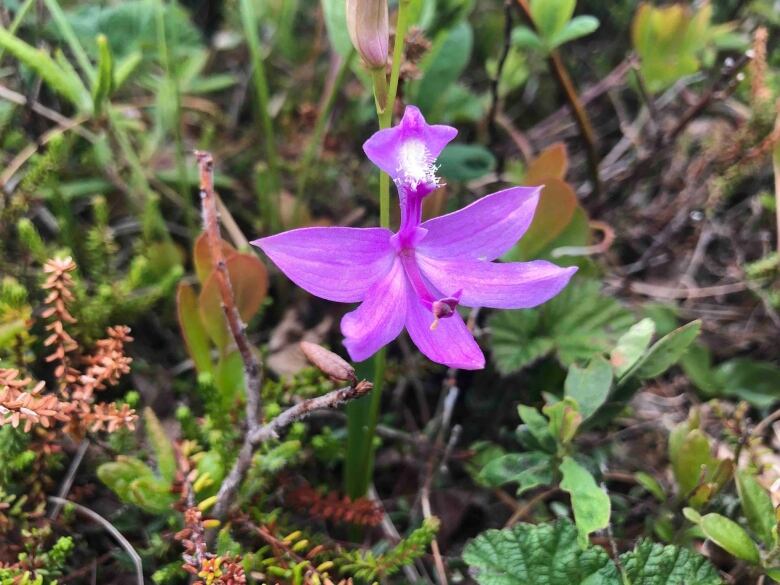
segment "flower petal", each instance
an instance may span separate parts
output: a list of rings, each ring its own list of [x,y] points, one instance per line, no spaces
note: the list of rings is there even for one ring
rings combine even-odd
[[[484,197],[458,211],[423,222],[420,226],[428,230],[426,237],[417,245],[418,249],[429,257],[444,258],[462,257],[492,260],[499,257],[511,248],[522,236],[530,225],[538,202],[541,187],[515,187],[500,191]]]
[[[345,315],[341,322],[341,330],[345,338],[344,343],[353,361],[363,361],[372,355],[379,349],[397,337],[403,329],[407,311],[407,286],[406,277],[400,260],[396,259],[388,273],[368,290],[362,303],[357,309]]]
[[[414,140],[421,142],[425,148],[431,160],[435,160],[444,148],[457,135],[457,130],[453,127],[442,125],[428,125],[419,109],[411,105],[406,107],[402,120],[397,126],[379,131],[366,141],[363,146],[364,151],[370,160],[394,179],[398,179],[402,164],[402,148],[407,141]]]
[[[503,263],[474,260],[447,260],[428,258],[418,252],[416,259],[423,274],[442,294],[450,294],[455,291],[462,290],[460,304],[472,307],[485,307],[511,309],[530,308],[545,302],[556,295],[566,286],[573,274],[577,271],[577,267],[563,268],[546,261]]]
[[[389,242],[392,233],[388,229],[380,228],[313,227],[292,230],[250,242],[263,250],[285,275],[302,288],[314,295],[331,301],[344,302],[362,301],[369,288],[377,281],[386,275],[393,263],[394,251]]]
[[[435,329],[431,329],[434,318],[430,310],[426,309],[415,294],[410,291],[408,295],[408,302],[406,320],[406,327],[412,340],[422,353],[432,361],[454,368],[471,370],[484,368],[485,359],[481,350],[461,317],[456,311],[452,316],[440,319]]]

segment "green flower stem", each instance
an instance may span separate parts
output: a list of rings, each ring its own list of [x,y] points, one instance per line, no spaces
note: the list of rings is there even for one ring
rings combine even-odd
[[[261,131],[264,137],[268,172],[267,191],[267,202],[263,201],[264,194],[260,192],[261,202],[261,209],[268,209],[267,224],[273,234],[281,229],[280,189],[279,158],[277,152],[273,124],[269,111],[269,92],[267,80],[258,32],[258,24],[252,0],[240,0],[240,16],[251,58],[255,89],[256,109],[261,121]]]
[[[372,359],[357,365],[358,378],[373,376],[374,388],[370,396],[351,402],[347,408],[348,424],[347,455],[345,467],[345,480],[347,493],[352,498],[363,497],[367,492],[373,475],[374,449],[373,441],[379,413],[386,366],[386,351],[383,347]],[[405,37],[408,27],[408,9],[412,0],[400,0],[399,4],[392,66],[389,87],[383,70],[372,70],[372,77],[377,114],[380,129],[387,129],[392,125],[393,111],[398,89]],[[380,173],[379,199],[380,203],[380,227],[390,228],[390,178],[386,173]]]
[[[25,0],[24,4],[19,7],[8,29],[8,32],[13,35],[17,30],[23,21],[27,13],[34,4],[35,0]],[[1,62],[5,52],[5,47],[0,47],[0,60]]]

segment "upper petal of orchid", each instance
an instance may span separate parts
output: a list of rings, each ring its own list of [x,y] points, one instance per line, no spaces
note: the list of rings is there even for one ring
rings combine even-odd
[[[509,309],[531,308],[545,302],[559,293],[566,285],[577,270],[577,266],[563,268],[549,262],[540,260],[528,262],[502,263],[474,260],[429,258],[419,252],[416,257],[421,272],[436,288],[442,291],[461,290],[460,304],[472,307],[485,307]]]
[[[407,106],[400,124],[391,128],[380,130],[365,142],[363,148],[368,158],[389,175],[397,183],[415,188],[422,183],[435,183],[435,161],[443,149],[457,134],[457,129],[444,125],[428,125],[418,107]]]
[[[420,225],[429,231],[417,246],[418,250],[427,256],[434,258],[464,258],[493,260],[508,251],[522,236],[531,224],[539,198],[541,187],[515,187],[503,190],[484,197],[458,211],[431,219]]]
[[[362,303],[357,309],[345,315],[341,322],[341,330],[345,338],[344,343],[353,361],[363,361],[372,355],[379,349],[397,337],[403,329],[407,311],[407,281],[400,260],[396,259],[388,273],[368,290]]]
[[[390,243],[391,232],[384,228],[311,227],[292,230],[250,242],[263,250],[285,275],[302,288],[314,295],[328,300],[340,302],[354,302],[363,300],[369,288],[386,275],[392,266],[395,252]]]
[[[484,368],[485,362],[484,355],[461,317],[457,312],[446,318],[438,320],[437,324],[433,329],[431,326],[434,320],[433,314],[425,307],[417,296],[411,291],[408,295],[408,301],[406,319],[406,327],[412,340],[424,355],[433,361],[453,368],[474,370]]]

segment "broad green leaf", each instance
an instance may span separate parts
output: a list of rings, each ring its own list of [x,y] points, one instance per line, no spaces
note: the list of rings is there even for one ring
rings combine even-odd
[[[488,321],[491,331],[491,349],[498,369],[505,374],[516,372],[536,360],[553,353],[566,367],[579,360],[588,360],[609,350],[617,339],[633,322],[633,316],[614,299],[600,294],[600,284],[595,281],[574,280],[560,294],[537,309],[517,311],[503,311],[494,313]]]
[[[611,503],[608,495],[597,483],[589,471],[569,457],[565,457],[560,467],[563,478],[560,485],[561,489],[570,493],[578,535],[578,541],[581,547],[585,548],[588,544],[588,537],[590,533],[608,527],[611,509]]]
[[[610,354],[610,361],[617,377],[621,377],[624,374],[636,364],[647,349],[650,343],[655,330],[655,325],[652,319],[646,318],[634,325],[618,340],[617,344]]]
[[[496,160],[490,151],[483,146],[470,144],[451,144],[444,149],[438,160],[440,174],[449,180],[465,182],[480,178],[488,174],[495,168]]]
[[[643,540],[636,546],[634,550],[620,555],[621,563],[631,585],[720,585],[722,581],[717,571],[705,557],[685,548],[672,545],[665,546],[660,544],[655,544],[647,540]]]
[[[689,380],[707,396],[712,397],[718,396],[723,391],[720,382],[712,365],[712,358],[711,353],[708,348],[700,343],[694,343],[680,360],[680,364]]]
[[[346,4],[345,0],[321,0],[324,18],[327,32],[331,45],[338,54],[345,58],[350,54],[353,49],[347,28],[346,19]]]
[[[711,513],[701,517],[700,526],[707,537],[720,547],[735,557],[753,564],[757,564],[761,561],[758,548],[742,527],[733,521],[719,514]]]
[[[420,65],[423,75],[422,79],[414,85],[412,90],[415,96],[414,103],[428,116],[432,116],[441,97],[449,87],[457,81],[467,66],[472,53],[473,39],[473,31],[471,26],[467,21],[462,21],[453,28],[441,33],[435,40],[433,48],[425,57]]]
[[[716,374],[725,395],[745,400],[758,408],[768,408],[780,400],[780,366],[767,362],[762,362],[745,358],[736,358],[722,364],[716,368]]]
[[[554,524],[519,524],[510,529],[485,531],[464,548],[463,559],[469,566],[469,574],[481,585],[620,585],[621,581],[616,568],[602,547],[594,547],[583,550],[577,545],[577,530],[570,522],[562,520]]]
[[[509,483],[518,483],[517,494],[519,495],[531,489],[538,487],[552,484],[554,464],[552,458],[549,454],[536,451],[524,453],[511,453],[503,455],[491,461],[480,471],[478,478],[482,484],[492,487],[497,487]]]
[[[714,459],[711,453],[711,447],[708,435],[697,429],[690,432],[682,442],[671,461],[674,474],[682,496],[687,496],[702,480],[707,481],[709,470],[713,465]]]
[[[601,405],[605,402],[610,391],[612,382],[612,366],[603,358],[599,356],[593,359],[585,369],[575,364],[569,368],[564,387],[565,396],[575,399],[583,418],[586,419],[598,410]]]
[[[549,422],[537,409],[524,405],[518,405],[518,413],[526,428],[541,448],[547,452],[554,453],[556,449],[556,445],[555,440],[549,429]]]
[[[563,445],[568,445],[574,437],[582,422],[583,418],[576,403],[570,397],[565,399],[545,406],[542,410],[549,420],[548,426],[550,432],[558,444]]]
[[[548,47],[551,47],[551,40],[562,31],[573,15],[576,4],[576,0],[530,0],[530,5],[531,15],[540,35],[545,41]]]
[[[544,49],[544,44],[541,38],[533,31],[527,27],[522,25],[514,28],[512,31],[511,39],[512,45],[520,49],[527,49],[540,50]]]
[[[91,99],[87,89],[72,67],[65,69],[42,49],[37,49],[10,33],[0,25],[0,47],[4,48],[24,65],[37,73],[50,88],[64,97],[81,112],[89,112],[92,107]]]
[[[642,380],[653,378],[663,373],[681,358],[699,334],[701,327],[701,321],[695,320],[673,331],[662,338],[651,347],[641,358],[621,379],[621,383],[633,377]]]
[[[99,114],[114,88],[114,72],[113,59],[107,39],[104,35],[98,35],[97,42],[99,54],[97,72],[97,76],[92,89],[92,97],[95,113]]]
[[[144,417],[146,436],[154,452],[159,473],[162,479],[170,484],[174,480],[177,468],[174,450],[171,442],[164,430],[159,420],[151,408],[147,407],[144,410]]]
[[[771,548],[773,544],[773,530],[776,526],[775,511],[770,494],[756,479],[754,475],[744,470],[738,470],[735,474],[736,483],[742,509],[750,528],[767,547]]]
[[[189,354],[192,359],[198,373],[212,373],[213,369],[210,353],[209,335],[203,325],[198,308],[198,301],[197,296],[192,286],[182,281],[177,290],[177,315],[181,331]]]
[[[575,17],[566,24],[562,30],[552,37],[549,41],[549,48],[553,49],[566,43],[588,35],[597,30],[599,26],[599,22],[597,18],[587,15]]]

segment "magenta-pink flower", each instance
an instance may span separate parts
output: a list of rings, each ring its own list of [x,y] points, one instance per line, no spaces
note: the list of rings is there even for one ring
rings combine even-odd
[[[362,304],[344,316],[341,322],[344,343],[353,361],[363,361],[398,336],[405,327],[418,349],[431,360],[454,368],[477,369],[484,368],[484,355],[457,310],[457,305],[511,309],[530,308],[549,300],[564,288],[577,268],[562,268],[545,261],[506,263],[493,261],[511,248],[531,225],[541,187],[512,187],[484,197],[460,210],[421,223],[422,200],[440,185],[435,160],[457,132],[452,126],[428,125],[417,107],[408,106],[399,125],[376,133],[363,146],[368,157],[394,180],[400,196],[401,220],[398,232],[377,228],[316,227],[296,229],[254,241],[293,282],[314,295],[331,301]]]

